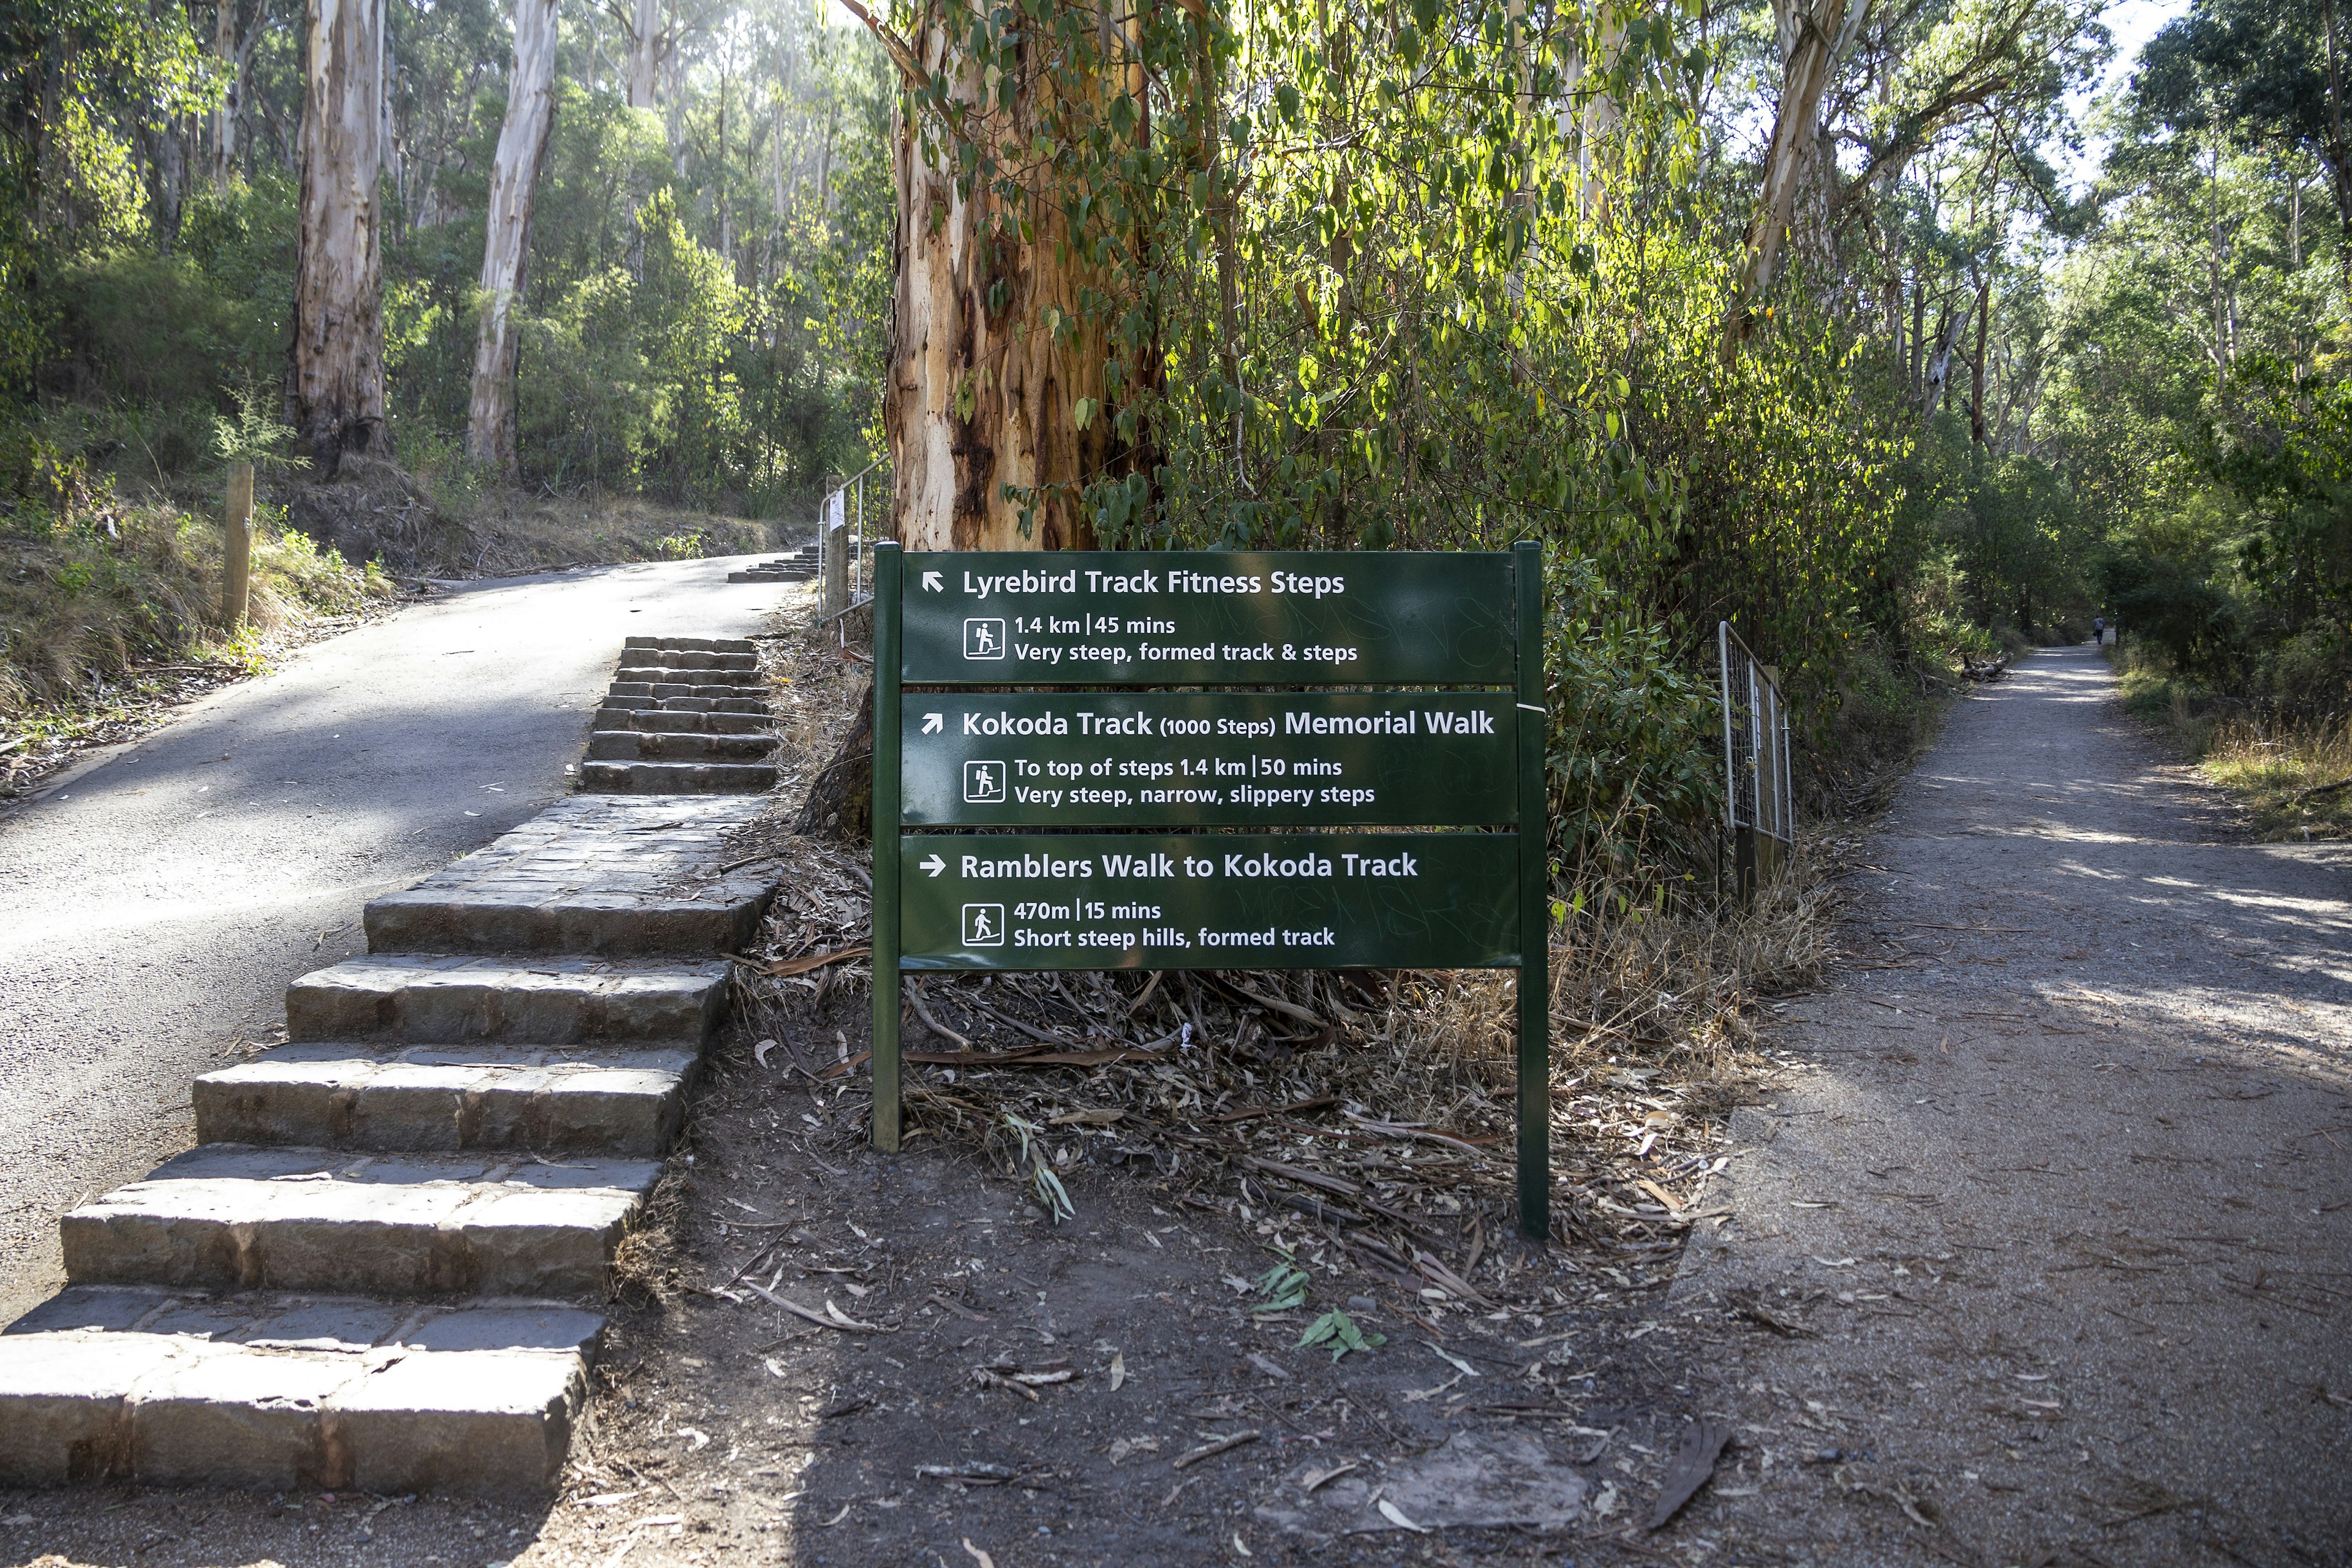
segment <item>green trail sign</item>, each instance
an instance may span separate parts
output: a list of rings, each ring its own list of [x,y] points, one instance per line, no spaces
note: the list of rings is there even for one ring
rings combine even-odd
[[[910,971],[1518,967],[1518,1187],[1522,1231],[1549,1234],[1548,892],[1542,761],[1541,553],[1531,542],[1505,554],[1244,552],[908,553],[887,542],[876,552],[874,1138],[887,1151],[899,1143],[900,975]]]
[[[911,684],[1171,686],[1509,685],[1517,661],[1509,557],[1495,553],[1138,552],[934,552],[904,561],[902,679]]]
[[[908,970],[1480,967],[1517,963],[1517,837],[1512,834],[1427,834],[902,836],[899,853],[901,967]]]
[[[909,701],[904,718],[901,822],[908,826],[1429,826],[1516,825],[1516,722],[1511,694],[1477,691],[1358,693],[932,693]]]

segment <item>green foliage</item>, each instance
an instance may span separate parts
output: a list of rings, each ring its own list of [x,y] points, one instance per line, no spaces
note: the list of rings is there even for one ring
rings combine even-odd
[[[1259,1298],[1251,1310],[1259,1312],[1277,1312],[1297,1309],[1304,1304],[1310,1277],[1286,1258],[1265,1270],[1254,1283]]]
[[[1344,1311],[1335,1309],[1323,1313],[1306,1330],[1296,1348],[1329,1348],[1335,1363],[1350,1351],[1367,1352],[1385,1342],[1385,1336],[1377,1332],[1365,1334]]]
[[[214,423],[214,452],[225,463],[243,461],[253,464],[257,469],[291,468],[289,450],[296,433],[277,416],[278,400],[257,387],[247,387],[238,393],[236,413],[231,417],[215,416]]]
[[[2126,637],[2133,689],[2145,706],[2252,704],[2267,711],[2318,717],[2352,706],[2352,399],[2347,390],[2345,213],[2320,205],[2336,184],[2326,132],[2325,44],[2319,5],[2248,6],[2240,0],[2200,0],[2152,44],[2115,125],[2118,142],[2107,163],[2114,192],[2100,226],[2064,262],[2058,321],[2063,342],[2051,426],[2098,560],[2096,581]]]

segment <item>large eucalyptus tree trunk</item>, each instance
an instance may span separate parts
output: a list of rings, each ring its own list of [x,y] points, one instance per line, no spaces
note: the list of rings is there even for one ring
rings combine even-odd
[[[956,138],[906,120],[903,100],[893,127],[897,205],[893,240],[896,282],[883,418],[894,470],[894,525],[908,549],[1010,550],[1087,548],[1094,536],[1080,498],[1089,481],[1123,476],[1137,456],[1118,435],[1106,367],[1112,355],[1103,310],[1082,309],[1081,294],[1103,284],[1083,258],[1050,170],[1037,171],[1019,195],[1009,197],[982,181],[958,182]],[[1142,100],[1141,70],[1119,44],[1139,25],[1132,15],[1104,16],[1092,79],[1071,79],[1051,34],[1016,36],[1015,90],[1006,105],[992,79],[963,57],[961,28],[939,0],[928,0],[910,35],[884,38],[908,80],[943,79],[964,141],[992,146],[1033,147],[1056,94],[1094,102],[1123,87]]]
[[[517,477],[516,390],[518,336],[515,314],[523,290],[535,187],[552,119],[551,79],[557,37],[557,0],[515,0],[515,59],[504,123],[496,151],[490,182],[478,343],[468,410],[467,447],[470,458],[510,479]]]
[[[291,422],[321,478],[332,478],[345,452],[389,452],[390,441],[385,417],[379,228],[384,0],[309,0],[306,101],[300,132],[301,166],[289,397]]]

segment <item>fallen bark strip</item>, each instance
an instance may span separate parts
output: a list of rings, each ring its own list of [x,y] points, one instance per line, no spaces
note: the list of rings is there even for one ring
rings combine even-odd
[[[1262,1434],[1256,1429],[1248,1429],[1189,1450],[1171,1462],[1171,1469],[1180,1471],[1196,1463],[1259,1440]]]
[[[1228,1112],[1208,1119],[1213,1124],[1230,1124],[1265,1116],[1278,1116],[1332,1106],[1339,1102],[1336,1095],[1327,1095],[1280,1105],[1259,1106]]]
[[[901,1051],[901,1062],[967,1068],[1042,1067],[1061,1066],[1091,1067],[1132,1060],[1154,1063],[1166,1058],[1163,1051],[1137,1047],[1112,1047],[1096,1050],[1054,1051],[1037,1047],[1007,1053],[940,1052]],[[862,1052],[828,1067],[816,1076],[826,1079],[836,1079],[869,1061],[870,1052]]]
[[[1489,1157],[1493,1152],[1457,1137],[1408,1125],[1390,1122],[1349,1113],[1349,1120],[1368,1131],[1396,1138],[1419,1139],[1459,1150],[1480,1158]]]
[[[967,1051],[975,1047],[970,1038],[941,1025],[929,1010],[918,986],[910,985],[907,987],[907,998],[915,1015],[933,1035],[953,1042]]]
[[[1262,994],[1228,977],[1223,977],[1219,983],[1257,1005],[1319,1028],[1328,1026],[1327,1021],[1310,1010],[1289,1002]]]
[[[773,962],[731,953],[722,955],[753,969],[771,978],[783,978],[805,973],[835,963],[867,957],[871,951],[869,946],[861,945],[821,953],[810,954],[789,960]]]
[[[828,1316],[777,1295],[752,1280],[744,1279],[742,1285],[772,1304],[816,1325],[844,1332],[877,1334],[894,1331],[878,1325],[859,1322],[841,1315]]]
[[[1077,1041],[1037,1027],[1013,1016],[971,995],[961,998],[968,1006],[986,1015],[1026,1036],[1047,1046],[1068,1049],[1083,1048]]]

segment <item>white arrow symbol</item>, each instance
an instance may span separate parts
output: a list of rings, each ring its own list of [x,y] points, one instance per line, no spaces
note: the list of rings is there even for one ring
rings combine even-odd
[[[935,592],[943,591],[943,583],[940,573],[936,571],[924,571],[921,574],[921,586],[925,591]]]
[[[937,712],[929,712],[925,714],[920,732],[924,734],[937,733],[941,731],[943,724],[943,714]]]
[[[944,870],[946,863],[936,852],[919,863],[919,868],[926,871],[935,879]]]

